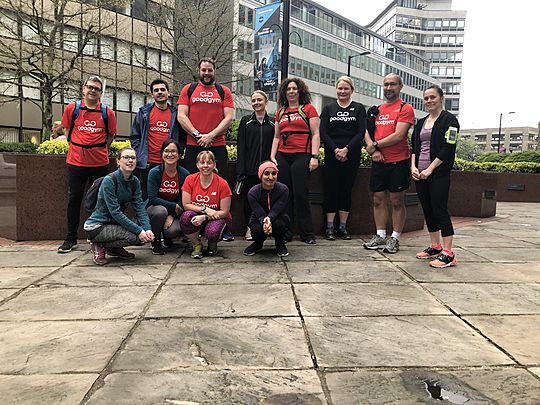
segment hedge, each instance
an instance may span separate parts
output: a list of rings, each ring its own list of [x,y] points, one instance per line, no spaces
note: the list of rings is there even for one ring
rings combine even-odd
[[[67,154],[68,148],[68,142],[65,140],[49,140],[41,143],[37,149],[37,153],[42,154]],[[129,139],[124,141],[113,141],[109,149],[109,156],[113,157],[117,155],[120,149],[131,146]]]
[[[38,146],[34,144],[30,143],[1,143],[0,141],[0,152],[13,153],[36,153]]]
[[[522,152],[517,152],[502,154],[495,152],[488,152],[477,156],[476,161],[481,163],[486,162],[499,162],[503,163],[518,162],[527,162],[540,163],[540,151],[524,151]]]
[[[524,173],[540,173],[540,163],[530,162],[511,162],[507,163],[493,162],[472,162],[457,158],[455,159],[454,169],[462,171],[486,171],[501,172]]]

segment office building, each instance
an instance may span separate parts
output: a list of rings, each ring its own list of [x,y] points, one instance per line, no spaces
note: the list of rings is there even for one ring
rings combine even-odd
[[[500,139],[501,150],[508,152],[518,152],[538,149],[538,128],[530,127],[507,127],[501,129],[501,141]],[[482,128],[480,129],[460,129],[460,137],[463,139],[473,139],[486,152],[497,151],[499,143],[499,128]]]

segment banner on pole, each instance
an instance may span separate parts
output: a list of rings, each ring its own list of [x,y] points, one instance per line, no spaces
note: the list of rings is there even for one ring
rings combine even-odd
[[[262,90],[269,94],[277,91],[278,83],[278,76],[281,69],[280,38],[279,32],[280,28],[280,7],[281,3],[275,3],[260,7],[255,10],[254,58],[254,88],[258,90]]]

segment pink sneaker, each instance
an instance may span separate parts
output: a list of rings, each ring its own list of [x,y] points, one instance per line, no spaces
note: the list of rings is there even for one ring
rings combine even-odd
[[[106,249],[101,244],[97,243],[92,243],[91,245],[91,249],[93,256],[93,260],[95,264],[100,265],[106,265],[108,262],[106,258]]]

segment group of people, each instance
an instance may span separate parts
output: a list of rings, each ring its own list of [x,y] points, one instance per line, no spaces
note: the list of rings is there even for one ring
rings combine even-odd
[[[316,244],[309,200],[309,175],[319,167],[319,150],[322,139],[325,153],[324,181],[325,190],[323,207],[326,215],[325,240],[352,239],[346,227],[353,199],[352,191],[359,165],[363,142],[372,158],[370,190],[373,194],[373,213],[377,233],[363,246],[367,249],[382,249],[388,253],[396,253],[405,223],[404,193],[412,176],[424,212],[431,241],[430,246],[415,256],[420,259],[435,259],[429,262],[432,267],[447,267],[458,263],[451,249],[453,230],[447,206],[450,178],[459,126],[456,118],[444,110],[444,96],[439,86],[432,86],[424,91],[424,101],[429,115],[417,122],[412,135],[412,154],[408,138],[409,129],[414,123],[414,109],[399,97],[404,84],[397,74],[388,74],[383,81],[385,102],[368,110],[360,103],[352,101],[355,81],[344,75],[336,81],[336,101],[325,106],[320,115],[311,101],[311,95],[305,82],[298,78],[286,78],[280,85],[277,97],[278,108],[273,118],[267,114],[268,95],[257,89],[251,97],[253,113],[242,118],[237,133],[238,158],[236,168],[237,192],[244,197],[244,213],[248,227],[245,239],[254,241],[243,252],[250,256],[261,250],[266,239],[273,235],[278,256],[288,256],[286,242],[292,239],[292,224],[297,223],[300,240],[309,245]],[[68,234],[58,252],[67,253],[77,244],[78,215],[86,183],[104,176],[98,194],[96,207],[84,225],[97,264],[107,264],[106,255],[129,259],[134,256],[123,247],[150,242],[154,254],[164,254],[164,247],[172,247],[174,237],[182,236],[193,244],[192,258],[201,258],[204,251],[201,237],[207,240],[206,254],[216,254],[218,241],[231,238],[231,187],[221,175],[226,172],[227,155],[225,136],[235,114],[231,91],[215,81],[215,61],[204,57],[199,63],[199,81],[185,86],[181,91],[177,107],[169,104],[170,92],[165,80],[156,79],[149,85],[153,101],[141,107],[134,120],[131,132],[131,147],[122,149],[117,158],[118,170],[107,176],[107,147],[116,133],[116,123],[113,111],[99,102],[104,82],[97,76],[90,77],[83,85],[84,100],[67,106],[61,126],[70,144],[67,158],[69,181]],[[388,205],[392,207],[392,233],[387,239]],[[131,203],[136,218],[130,219],[124,214],[126,203]],[[183,167],[179,162],[185,146]]]

